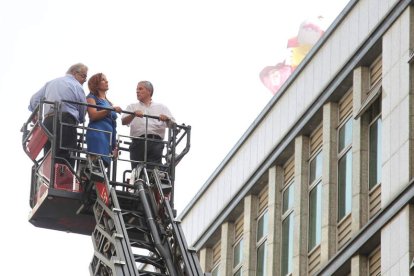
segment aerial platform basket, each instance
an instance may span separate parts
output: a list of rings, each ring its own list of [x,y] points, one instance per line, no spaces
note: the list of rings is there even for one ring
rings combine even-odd
[[[77,212],[81,207],[81,194],[76,192],[52,188],[46,188],[29,215],[29,220],[34,226],[43,228],[87,235],[91,235],[96,224],[92,212],[90,215],[83,213],[77,214]]]
[[[50,176],[51,160],[49,151],[44,160],[37,170],[37,172],[31,172],[37,174],[37,180],[34,186],[35,191],[33,201],[34,205],[32,210],[29,215],[29,220],[34,226],[39,227],[56,230],[87,235],[91,235],[96,223],[92,212],[78,212],[82,206],[82,188],[75,176],[70,170],[68,166],[64,164],[54,164],[54,182],[50,181]]]
[[[50,133],[43,124],[42,111],[42,105],[40,105],[32,114],[22,128],[23,136],[23,149],[29,157],[34,163],[32,170],[30,200],[30,206],[32,209],[29,215],[29,220],[34,226],[39,227],[80,234],[91,235],[96,223],[92,212],[78,212],[82,205],[82,188],[79,180],[75,173],[69,168],[69,165],[56,163],[55,158],[51,158],[53,154],[51,150],[44,155],[40,154],[45,145],[48,141],[52,141],[57,133]],[[59,116],[56,112],[55,116]]]

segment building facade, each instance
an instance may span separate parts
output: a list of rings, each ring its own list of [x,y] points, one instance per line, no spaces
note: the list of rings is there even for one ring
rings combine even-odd
[[[239,275],[413,275],[414,238],[414,76],[414,0],[351,0],[325,34],[250,127],[180,216],[188,243],[197,250],[204,271],[220,276]]]

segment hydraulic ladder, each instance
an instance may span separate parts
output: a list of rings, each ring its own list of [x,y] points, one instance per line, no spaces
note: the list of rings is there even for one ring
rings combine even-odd
[[[130,183],[124,190],[118,190],[111,185],[103,169],[103,163],[100,159],[97,165],[90,161],[85,170],[85,176],[91,186],[86,188],[96,192],[96,199],[93,205],[93,211],[96,222],[96,226],[92,234],[92,239],[95,252],[90,267],[90,275],[172,275],[176,276],[187,275],[204,275],[199,264],[196,252],[188,248],[179,221],[175,220],[173,212],[167,194],[172,189],[167,171],[161,171],[157,168],[148,169],[143,165],[139,165],[132,171]],[[146,268],[151,267],[151,271]]]

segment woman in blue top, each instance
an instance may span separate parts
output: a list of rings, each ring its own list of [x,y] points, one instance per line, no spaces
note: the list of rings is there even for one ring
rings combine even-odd
[[[107,99],[106,94],[109,88],[106,76],[102,73],[99,73],[92,76],[88,81],[88,85],[90,92],[86,98],[88,103],[91,104],[104,107],[112,108],[116,111],[112,111],[88,106],[87,110],[89,117],[88,129],[86,133],[86,140],[88,152],[95,153],[103,155],[102,158],[106,167],[109,165],[110,161],[109,155],[112,153],[114,157],[117,157],[116,138],[116,122],[117,116],[116,112],[120,113],[122,110],[119,106],[115,106]]]

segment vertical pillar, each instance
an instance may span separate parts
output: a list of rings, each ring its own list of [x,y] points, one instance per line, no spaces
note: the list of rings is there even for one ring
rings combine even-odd
[[[362,276],[369,275],[368,270],[368,260],[367,256],[363,255],[356,255],[351,258],[351,275],[360,276]]]
[[[257,259],[256,244],[256,225],[257,211],[258,201],[256,196],[252,195],[247,195],[244,200],[244,236],[245,240],[243,248],[243,267],[242,269],[243,275],[255,275]]]
[[[323,144],[322,148],[323,160],[322,183],[322,215],[321,250],[321,265],[326,264],[336,251],[336,246],[337,212],[338,214],[337,205],[337,138],[338,114],[338,104],[330,102],[323,106]]]
[[[212,267],[212,249],[207,247],[205,247],[200,250],[199,251],[199,257],[201,269],[205,272],[207,272],[211,271]]]
[[[232,223],[226,222],[222,224],[221,229],[221,250],[220,271],[220,275],[232,275],[233,262],[232,245],[234,241],[234,224]]]
[[[295,152],[294,156],[295,170],[295,204],[294,223],[295,227],[294,234],[294,242],[295,240],[293,251],[293,275],[307,275],[307,262],[308,256],[307,252],[308,230],[307,232],[308,224],[308,169],[309,147],[309,138],[304,136],[300,136],[295,139]]]
[[[282,228],[281,227],[281,188],[283,184],[283,170],[280,166],[276,166],[270,168],[268,172],[269,179],[268,186],[268,201],[269,223],[268,243],[268,250],[267,254],[268,258],[267,265],[267,271],[269,275],[279,275],[281,268],[280,269],[281,261],[280,255],[281,249],[281,241],[282,237],[281,232]]]
[[[367,223],[369,215],[368,207],[369,200],[368,175],[369,171],[368,162],[368,138],[369,122],[367,116],[360,116],[353,121],[352,158],[353,167],[352,171],[352,233],[355,234],[357,232]],[[367,96],[369,85],[369,68],[365,67],[359,67],[354,70],[353,79],[353,111],[354,117],[360,109]]]

